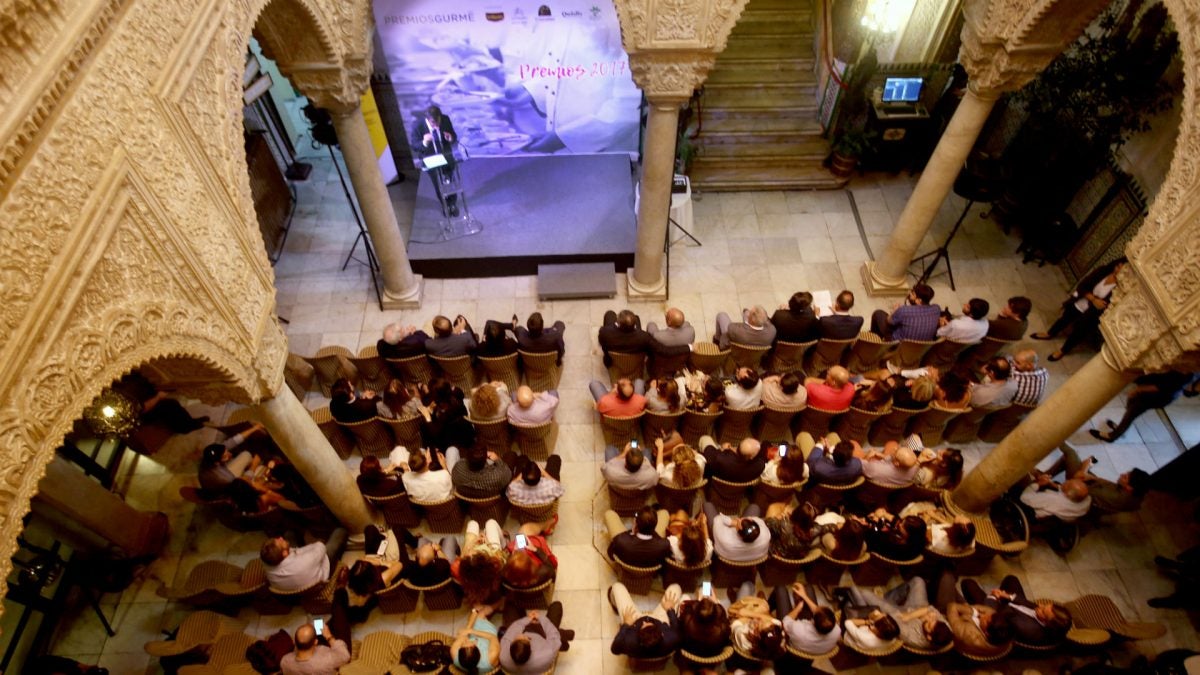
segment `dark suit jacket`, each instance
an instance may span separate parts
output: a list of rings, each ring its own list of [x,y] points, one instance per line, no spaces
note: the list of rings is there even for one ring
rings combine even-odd
[[[613,538],[608,549],[609,558],[618,557],[623,563],[639,567],[652,567],[660,565],[672,554],[669,542],[663,537],[654,534],[650,539],[642,539],[628,530]]]
[[[771,316],[771,323],[776,327],[777,332],[775,337],[776,341],[797,342],[803,342],[818,339],[819,335],[819,319],[812,313],[811,309],[806,312],[798,314],[786,309],[779,309]]]
[[[855,338],[859,335],[865,319],[861,316],[839,315],[820,316],[819,323],[819,337],[825,339],[846,339]]]
[[[641,617],[632,625],[621,625],[617,634],[611,646],[611,653],[618,655],[627,655],[637,658],[653,658],[671,655],[679,647],[680,641],[678,629],[678,618],[676,612],[673,608],[667,612],[669,622],[665,624],[647,615]],[[663,634],[663,639],[659,649],[652,651],[643,650],[638,644],[638,629],[642,623],[652,623],[660,626]]]
[[[396,345],[392,345],[381,339],[377,341],[377,351],[382,358],[389,359],[400,359],[425,354],[425,343],[430,337],[424,331],[418,330],[401,340]]]
[[[413,149],[422,156],[436,154],[436,146],[432,143],[427,148],[423,142],[424,135],[430,131],[426,124],[424,114],[420,114],[420,118],[414,125],[411,138]],[[450,141],[441,141],[441,147],[448,160],[452,160],[452,147],[459,141],[450,118],[443,114],[439,122],[440,130],[451,137]]]
[[[604,325],[599,330],[599,342],[605,354],[604,360],[606,365],[611,365],[611,360],[607,353],[614,351],[624,353],[642,353],[666,356],[688,353],[690,349],[689,345],[666,346],[653,339],[649,333],[639,328],[627,331],[621,329],[615,324]]]
[[[329,408],[331,416],[338,422],[347,424],[369,420],[377,415],[376,399],[366,399],[359,397],[350,402],[340,398],[331,400]]]
[[[706,461],[705,472],[706,477],[717,477],[729,482],[741,483],[750,481],[760,476],[765,466],[765,459],[761,453],[752,459],[748,460],[743,459],[736,451],[726,451],[716,446],[710,445],[702,451]]]
[[[475,337],[469,329],[464,332],[443,337],[431,337],[425,343],[425,350],[429,355],[442,357],[453,357],[472,354],[477,345]]]
[[[540,335],[536,337],[532,336],[526,327],[517,326],[515,333],[521,349],[528,352],[541,353],[552,351],[557,351],[560,361],[565,350],[563,335],[565,330],[565,325],[562,321],[558,321],[549,327],[545,327]]]
[[[989,321],[987,336],[996,339],[1010,341],[1017,341],[1023,338],[1028,326],[1028,321],[1020,321],[1004,317],[995,317]]]

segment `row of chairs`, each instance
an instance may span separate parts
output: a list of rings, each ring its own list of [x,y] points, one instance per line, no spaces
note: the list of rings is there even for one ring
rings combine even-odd
[[[772,346],[754,346],[731,342],[728,349],[721,349],[709,342],[697,342],[692,353],[651,359],[642,353],[609,352],[612,364],[609,369],[613,381],[622,377],[635,379],[644,377],[647,370],[652,378],[671,376],[685,367],[711,374],[721,371],[730,375],[736,368],[749,367],[781,374],[791,372],[815,375],[834,365],[844,365],[852,372],[859,373],[877,369],[886,362],[901,369],[931,366],[943,369],[959,363],[975,368],[1006,349],[1012,342],[985,337],[980,343],[964,343],[941,338],[930,341],[903,340],[899,341],[885,341],[874,333],[864,332],[855,338],[839,340],[823,339],[799,343],[779,341]]]

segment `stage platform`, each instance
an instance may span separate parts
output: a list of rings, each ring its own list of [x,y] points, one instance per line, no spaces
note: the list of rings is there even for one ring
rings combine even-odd
[[[471,213],[485,228],[480,233],[441,243],[417,243],[434,239],[441,215],[431,179],[422,173],[418,186],[408,253],[414,272],[433,278],[457,278],[534,275],[541,264],[612,262],[620,273],[632,265],[636,241],[636,215],[634,211],[634,179],[628,154],[585,155],[471,158],[460,166]]]

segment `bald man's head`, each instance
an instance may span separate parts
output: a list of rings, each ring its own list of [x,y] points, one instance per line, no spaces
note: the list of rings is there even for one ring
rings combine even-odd
[[[1023,372],[1031,371],[1037,368],[1038,364],[1038,354],[1032,349],[1027,349],[1017,352],[1014,356],[1014,365],[1016,370]]]
[[[529,408],[532,404],[534,400],[534,394],[531,388],[526,385],[522,385],[517,389],[516,400],[520,408]]]
[[[835,388],[840,389],[848,383],[850,378],[850,374],[848,370],[841,366],[833,366],[827,371],[826,380],[827,384]]]
[[[667,326],[673,328],[678,328],[682,326],[684,321],[684,315],[682,311],[677,308],[669,308],[666,313],[665,317]]]
[[[308,650],[313,648],[316,642],[316,634],[315,630],[311,624],[307,623],[299,627],[295,632],[294,639],[297,650]]]
[[[1064,482],[1061,489],[1064,495],[1074,502],[1080,502],[1088,497],[1088,488],[1085,482],[1079,479],[1071,479]]]
[[[896,452],[894,456],[895,465],[899,468],[904,469],[908,469],[915,466],[917,459],[915,453],[909,447],[900,447]]]
[[[756,439],[749,437],[742,439],[739,445],[738,450],[739,455],[746,459],[751,459],[759,454],[761,447],[760,442]]]

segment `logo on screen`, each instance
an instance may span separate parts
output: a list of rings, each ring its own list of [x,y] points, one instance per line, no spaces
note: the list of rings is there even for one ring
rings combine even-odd
[[[591,18],[594,20],[599,19],[601,14],[601,10],[599,6],[593,5],[590,9]]]
[[[552,18],[552,13],[550,7],[547,5],[541,5],[538,9],[538,17],[545,17]]]
[[[513,23],[524,23],[527,21],[527,17],[525,13],[520,7],[513,9],[512,18]]]
[[[583,12],[578,10],[561,11],[561,15],[565,18],[583,18]]]
[[[503,11],[489,11],[485,13],[486,19],[491,22],[498,22],[503,21],[505,16]]]

